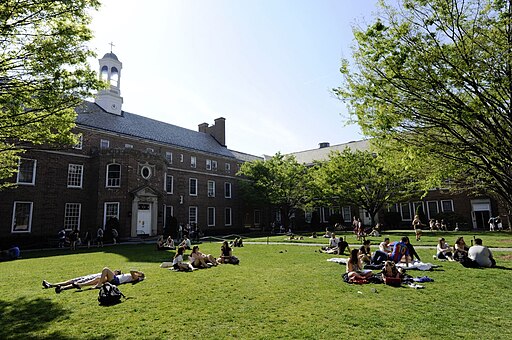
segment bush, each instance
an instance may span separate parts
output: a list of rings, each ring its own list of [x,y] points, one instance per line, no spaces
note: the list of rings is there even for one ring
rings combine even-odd
[[[443,212],[435,215],[433,219],[441,221],[443,218],[447,226],[448,230],[454,230],[455,227],[458,223],[459,229],[460,230],[468,230],[468,220],[466,219],[461,215],[454,212]]]
[[[382,221],[384,228],[388,229],[392,229],[397,228],[400,226],[402,221],[401,214],[397,212],[384,212],[383,216],[382,217]]]

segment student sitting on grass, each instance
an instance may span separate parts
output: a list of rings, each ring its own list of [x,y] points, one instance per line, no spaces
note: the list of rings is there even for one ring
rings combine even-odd
[[[239,262],[238,258],[232,254],[232,249],[229,245],[227,240],[222,243],[221,250],[221,254],[219,258],[217,260],[218,263],[227,263],[238,264]]]
[[[199,246],[193,246],[192,252],[191,253],[189,257],[189,260],[192,266],[196,268],[208,268],[211,266],[215,266],[218,264],[215,258],[210,254],[206,255],[199,251]]]
[[[483,267],[496,267],[496,261],[494,260],[492,252],[486,247],[482,245],[482,241],[479,237],[474,240],[474,245],[470,247],[468,253],[468,257],[475,262],[478,266]]]
[[[190,263],[188,263],[184,262],[183,257],[185,249],[185,247],[181,246],[179,247],[178,247],[177,251],[173,259],[172,266],[173,264],[173,269],[179,271],[191,271],[195,269]]]
[[[446,242],[444,238],[439,238],[439,239],[437,247],[437,259],[444,260],[454,261],[453,257],[452,256],[452,249]]]
[[[348,275],[349,281],[366,280],[372,275],[372,270],[363,270],[363,265],[359,257],[359,249],[353,249],[349,258],[346,264],[346,272]]]
[[[468,256],[468,252],[469,248],[466,244],[463,237],[461,236],[462,237],[458,237],[456,241],[454,246],[455,250],[453,256],[454,260],[460,262],[465,258]]]

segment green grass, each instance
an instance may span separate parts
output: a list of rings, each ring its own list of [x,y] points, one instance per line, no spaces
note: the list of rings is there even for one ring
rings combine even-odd
[[[484,245],[489,247],[508,248],[512,247],[512,232],[508,231],[496,232],[481,232],[483,231],[473,232],[464,231],[456,232],[452,231],[446,232],[437,232],[424,231],[419,242],[415,241],[415,234],[413,230],[385,230],[380,237],[366,237],[375,245],[379,244],[385,237],[389,237],[392,242],[398,240],[403,236],[408,236],[414,245],[425,246],[436,246],[440,237],[444,237],[452,247],[459,236],[463,236],[469,247],[470,243],[474,236],[483,240]],[[313,238],[308,238],[312,233],[303,233],[304,240],[289,240],[289,237],[285,235],[278,235],[258,237],[250,237],[245,239],[245,241],[267,242],[305,243],[328,244],[330,239],[321,237]],[[338,237],[343,236],[351,244],[357,244],[361,243],[352,232],[335,232]],[[317,232],[317,235],[322,235],[326,232]]]
[[[349,285],[340,280],[345,266],[325,261],[332,256],[317,252],[316,248],[291,245],[247,245],[234,251],[241,260],[240,266],[225,265],[189,273],[179,273],[159,268],[159,263],[172,258],[173,252],[157,252],[152,245],[123,245],[88,250],[82,249],[75,253],[67,251],[24,252],[22,260],[0,263],[0,339],[123,339],[127,338],[160,339],[186,338],[217,339],[235,338],[244,339],[307,339],[372,338],[443,339],[456,336],[472,339],[512,339],[512,322],[509,315],[512,308],[512,291],[509,287],[512,265],[512,251],[496,253],[498,264],[507,269],[466,269],[457,263],[441,262],[442,267],[432,272],[409,271],[412,276],[430,275],[436,282],[426,283],[426,289],[395,288],[382,285]],[[145,272],[148,279],[135,285],[121,285],[121,290],[129,299],[114,307],[100,307],[97,301],[98,290],[66,291],[59,294],[41,288],[42,278],[52,282],[101,270],[105,266],[126,271],[134,267]],[[221,245],[217,243],[200,244],[202,251],[217,254]],[[432,250],[419,249],[420,256],[431,258]]]

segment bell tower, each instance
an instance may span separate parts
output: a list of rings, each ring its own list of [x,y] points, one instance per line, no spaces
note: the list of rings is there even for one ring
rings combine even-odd
[[[114,53],[110,52],[105,54],[99,61],[99,75],[100,79],[110,84],[110,87],[106,89],[100,90],[95,99],[95,103],[97,104],[106,111],[113,114],[121,115],[123,99],[120,94],[120,83],[122,64]]]

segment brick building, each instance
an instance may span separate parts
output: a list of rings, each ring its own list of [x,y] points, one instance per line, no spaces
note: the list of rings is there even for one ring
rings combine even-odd
[[[12,180],[17,186],[0,192],[0,233],[2,246],[9,246],[11,242],[23,246],[54,244],[58,231],[63,227],[67,230],[78,229],[82,235],[87,231],[95,235],[98,227],[104,227],[111,218],[117,219],[120,238],[162,234],[164,229],[174,235],[178,224],[196,225],[204,232],[236,231],[239,227],[254,225],[254,211],[239,199],[237,171],[241,162],[253,160],[258,157],[227,149],[225,139],[225,118],[217,118],[212,126],[206,123],[199,124],[197,132],[123,111],[120,85],[122,64],[114,53],[107,53],[100,61],[100,77],[110,83],[110,88],[99,92],[94,102],[84,102],[77,109],[76,131],[80,143],[67,149],[29,149],[20,161],[18,174]]]

